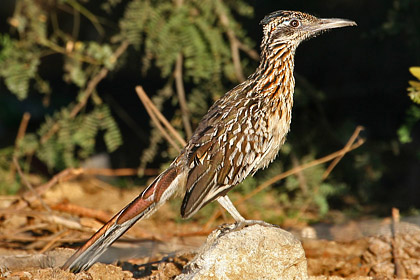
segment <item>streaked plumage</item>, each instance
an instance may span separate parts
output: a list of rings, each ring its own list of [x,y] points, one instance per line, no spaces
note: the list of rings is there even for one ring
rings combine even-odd
[[[161,174],[132,202],[117,214],[82,246],[66,263],[63,268],[76,272],[88,269],[104,251],[111,244],[137,221],[152,214],[168,199],[175,193],[184,195],[181,211],[182,217],[189,218],[206,204],[217,199],[232,215],[239,222],[246,221],[236,210],[226,195],[230,189],[244,180],[248,175],[252,175],[259,169],[267,167],[274,159],[285,140],[290,127],[295,80],[293,76],[295,51],[300,42],[314,36],[327,29],[355,25],[352,21],[337,19],[320,19],[304,13],[288,11],[277,11],[265,17],[261,22],[264,34],[261,46],[261,59],[259,67],[248,79],[228,92],[212,106],[199,124],[190,140],[168,169]]]

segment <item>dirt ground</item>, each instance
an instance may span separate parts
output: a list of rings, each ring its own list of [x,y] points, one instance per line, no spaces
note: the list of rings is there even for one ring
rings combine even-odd
[[[66,181],[44,189],[41,193],[41,199],[30,192],[17,196],[0,196],[0,279],[173,279],[194,256],[196,249],[204,242],[206,237],[223,219],[204,225],[194,221],[179,222],[177,213],[168,206],[164,206],[154,218],[138,223],[99,260],[109,264],[97,263],[89,270],[76,275],[63,271],[59,268],[74,251],[85,240],[116,212],[138,195],[139,190],[123,190],[115,188],[95,178],[86,178],[78,181]],[[312,279],[393,279],[397,278],[420,279],[420,228],[413,223],[401,222],[392,224],[389,219],[375,222],[353,222],[340,225],[321,225],[288,229],[298,236],[302,241],[308,262],[308,272]]]

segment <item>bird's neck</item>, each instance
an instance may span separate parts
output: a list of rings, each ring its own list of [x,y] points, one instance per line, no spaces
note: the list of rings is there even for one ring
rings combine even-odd
[[[288,100],[292,103],[295,81],[293,76],[294,66],[294,56],[296,47],[287,43],[282,43],[274,46],[270,45],[266,45],[262,47],[260,66],[257,69],[255,77],[259,77],[255,85],[261,90],[257,91],[264,96],[264,98],[280,101]]]

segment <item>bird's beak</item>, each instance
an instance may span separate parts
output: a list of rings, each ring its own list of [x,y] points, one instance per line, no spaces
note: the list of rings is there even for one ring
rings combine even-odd
[[[324,31],[329,29],[338,28],[349,26],[357,26],[356,22],[349,20],[345,19],[331,18],[329,19],[320,19],[317,23],[310,27],[310,29],[312,33],[316,33]]]

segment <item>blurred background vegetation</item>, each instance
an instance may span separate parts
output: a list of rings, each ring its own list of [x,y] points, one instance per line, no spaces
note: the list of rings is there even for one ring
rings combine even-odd
[[[80,0],[1,0],[0,8],[0,194],[16,193],[20,187],[20,180],[12,163],[15,156],[26,173],[41,175],[46,180],[56,173],[68,167],[78,167],[100,154],[108,154],[112,168],[133,167],[139,170],[138,176],[114,183],[121,185],[146,184],[151,177],[144,173],[147,168],[161,169],[171,162],[179,151],[167,143],[153,123],[134,91],[135,86],[142,85],[155,104],[182,136],[187,139],[212,103],[254,71],[258,63],[259,44],[262,34],[259,22],[267,13],[282,9],[300,10],[324,17],[339,17],[355,20],[359,27],[338,30],[304,44],[297,51],[295,72],[297,81],[291,133],[279,157],[269,168],[246,180],[233,196],[242,196],[274,175],[341,149],[359,124],[366,127],[361,136],[367,139],[364,145],[344,157],[325,181],[322,177],[329,164],[314,167],[272,185],[270,189],[257,195],[249,206],[259,213],[263,202],[283,208],[280,214],[268,213],[261,217],[271,221],[297,216],[307,220],[320,220],[332,209],[351,215],[388,215],[391,206],[399,207],[404,214],[417,214],[420,207],[420,69],[412,66],[420,66],[420,1],[404,0],[374,0],[370,1],[336,0],[317,1],[247,0],[108,0],[104,1]],[[22,119],[28,121],[27,128],[19,129]]]

